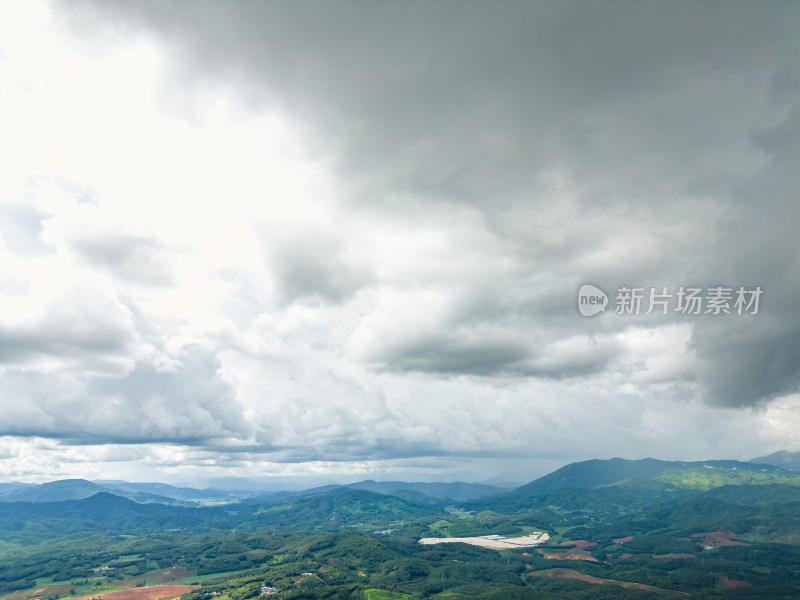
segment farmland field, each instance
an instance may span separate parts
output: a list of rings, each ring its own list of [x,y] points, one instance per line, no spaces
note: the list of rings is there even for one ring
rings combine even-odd
[[[174,598],[200,587],[195,585],[158,585],[154,586],[135,587],[123,590],[118,590],[76,597],[74,600],[90,600],[94,599],[101,600],[158,600]]]
[[[676,591],[662,589],[642,584],[611,579],[601,578],[581,573],[572,569],[564,568],[554,568],[549,570],[533,572],[530,575],[537,576],[546,576],[552,578],[559,578],[574,579],[594,584],[614,584],[626,588],[644,590],[663,594],[675,597],[687,597],[688,594]]]

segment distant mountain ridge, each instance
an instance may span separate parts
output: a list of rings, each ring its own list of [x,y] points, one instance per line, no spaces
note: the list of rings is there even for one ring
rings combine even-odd
[[[654,479],[674,469],[693,469],[705,467],[747,471],[779,471],[779,467],[771,465],[749,463],[732,460],[684,461],[666,461],[650,458],[631,460],[619,458],[610,459],[594,459],[570,464],[514,490],[511,496],[537,496],[563,488],[594,488],[619,482],[633,478],[645,478]]]
[[[783,450],[765,456],[752,459],[748,462],[758,464],[766,464],[775,466],[792,471],[800,471],[800,452],[790,452]]]
[[[66,479],[35,485],[24,485],[5,490],[0,488],[0,502],[30,502],[34,503],[55,502],[86,499],[100,493],[107,492],[140,503],[148,503],[171,504],[175,503],[173,499],[163,496],[141,492],[129,491],[114,489],[82,479]]]
[[[283,491],[258,494],[253,491],[241,491],[185,488],[162,483],[144,483],[109,480],[92,482],[82,479],[59,480],[42,484],[27,484],[16,482],[0,484],[0,502],[54,502],[85,499],[103,491],[140,503],[153,503],[182,506],[192,506],[243,502],[248,505],[273,504],[291,499],[328,493],[338,490],[365,490],[395,497],[418,506],[450,502],[472,502],[491,503],[494,499],[542,496],[565,488],[592,489],[638,478],[637,487],[641,488],[645,480],[652,480],[651,486],[663,484],[681,485],[679,474],[693,469],[712,468],[743,472],[787,472],[786,466],[792,467],[795,459],[800,460],[800,453],[780,452],[747,462],[731,460],[686,461],[667,461],[650,458],[634,460],[618,458],[588,460],[569,464],[551,473],[513,490],[487,484],[460,482],[414,482],[366,480],[343,485],[331,484],[298,491]],[[786,483],[783,479],[767,483]]]
[[[347,484],[331,484],[298,491],[286,491],[269,493],[249,498],[245,501],[248,505],[263,502],[273,503],[287,499],[326,493],[336,490],[354,489],[372,491],[380,494],[396,496],[414,504],[431,504],[445,501],[456,502],[470,501],[495,496],[507,494],[510,490],[502,487],[478,483],[456,482],[448,483],[428,482],[376,481],[366,480]]]
[[[39,484],[28,484],[16,482],[0,484],[0,502],[55,502],[84,499],[103,492],[126,498],[135,502],[185,506],[224,504],[243,501],[248,504],[273,503],[292,498],[320,494],[339,489],[357,489],[370,491],[385,495],[394,495],[415,504],[435,504],[442,501],[459,502],[478,499],[508,493],[509,489],[491,485],[462,482],[445,483],[409,482],[396,481],[382,482],[368,480],[342,485],[333,484],[292,492],[273,492],[259,495],[252,491],[243,491],[185,488],[162,483],[142,483],[117,480],[102,480],[94,482],[82,479],[68,479]]]
[[[398,492],[410,491],[424,494],[435,499],[459,501],[471,500],[504,494],[508,492],[508,488],[485,484],[461,482],[445,483],[432,482],[434,483],[418,482],[411,483],[394,481],[390,482],[380,482],[368,480],[347,485],[347,487],[368,490],[384,494],[394,495]]]
[[[0,495],[7,493],[14,490],[26,487],[34,486],[35,484],[24,483],[20,482],[8,482],[4,483],[0,483]]]
[[[253,496],[254,492],[229,490],[201,489],[174,486],[166,483],[146,482],[130,482],[118,480],[99,480],[94,482],[118,495],[129,497],[125,494],[146,494],[192,503],[217,502],[230,502]]]
[[[483,524],[469,531],[492,533],[497,526],[515,530],[514,518],[496,515],[535,514],[551,523],[585,523],[588,519],[607,518],[645,511],[664,516],[674,525],[695,507],[709,512],[702,523],[711,523],[720,515],[729,514],[739,520],[768,506],[775,519],[799,513],[800,474],[764,464],[720,460],[688,462],[651,459],[629,460],[618,458],[573,463],[509,492],[492,486],[465,483],[445,484],[364,481],[344,486],[328,486],[206,507],[124,488],[155,489],[166,493],[194,495],[190,488],[180,488],[159,484],[128,484],[118,481],[101,484],[80,479],[64,480],[38,485],[10,485],[0,490],[0,538],[22,544],[52,536],[84,531],[130,533],[174,532],[196,526],[218,531],[275,527],[340,531],[342,527],[366,527],[409,522],[419,518],[438,518],[453,511],[454,497],[480,496],[457,503],[463,515],[473,514]]]

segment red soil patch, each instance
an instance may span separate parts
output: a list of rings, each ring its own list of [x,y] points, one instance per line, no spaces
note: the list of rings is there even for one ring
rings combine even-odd
[[[92,598],[106,600],[159,600],[167,598],[174,598],[200,587],[199,585],[161,585],[157,586],[146,586],[114,591],[102,592],[75,598],[74,600],[91,600]]]
[[[743,580],[733,580],[723,575],[720,578],[723,585],[727,588],[752,587],[752,584],[750,582]]]
[[[580,560],[592,562],[601,562],[597,559],[584,550],[578,549],[560,553],[545,553],[545,550],[538,549],[537,550],[545,559],[566,560]]]
[[[748,545],[744,542],[733,540],[737,536],[732,530],[722,527],[716,532],[694,534],[690,537],[695,538],[703,537],[703,545],[716,547],[729,546]]]
[[[591,547],[597,546],[597,543],[584,540],[570,540],[568,541],[563,541],[559,544],[563,546],[567,546],[571,545],[579,549],[583,549]]]
[[[632,541],[634,538],[634,536],[627,536],[627,537],[612,539],[613,544],[621,544],[623,543]]]
[[[582,574],[572,569],[562,568],[556,568],[546,571],[531,572],[531,575],[537,576],[541,576],[545,574],[551,578],[563,578],[576,579],[590,583],[597,584],[615,584],[630,589],[637,589],[650,591],[664,594],[680,596],[688,596],[688,594],[681,592],[659,588],[642,584],[617,580],[600,578],[588,575]]]
[[[613,580],[599,578],[594,576],[587,575],[579,573],[571,569],[561,568],[553,568],[547,573],[550,578],[565,578],[582,580],[590,583],[601,584],[607,583]]]

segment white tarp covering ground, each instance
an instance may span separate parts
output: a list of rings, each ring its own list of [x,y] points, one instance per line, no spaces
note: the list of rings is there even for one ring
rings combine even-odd
[[[542,532],[533,532],[528,535],[520,537],[510,538],[502,537],[498,535],[492,535],[473,537],[431,538],[423,538],[419,540],[419,543],[428,545],[432,544],[447,543],[457,543],[457,542],[489,548],[498,549],[510,549],[534,546],[546,542],[550,537],[548,533]]]

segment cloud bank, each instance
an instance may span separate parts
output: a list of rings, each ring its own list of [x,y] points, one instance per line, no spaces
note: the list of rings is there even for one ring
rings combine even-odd
[[[221,467],[262,473],[292,465],[339,464],[333,470],[438,464],[443,469],[467,469],[484,461],[659,455],[666,458],[748,457],[800,444],[775,418],[793,419],[800,379],[800,324],[794,307],[800,286],[795,224],[800,221],[797,170],[800,82],[796,34],[798,6],[785,2],[551,3],[174,2],[86,2],[10,4],[1,20],[0,87],[9,105],[0,120],[12,143],[3,144],[0,209],[0,431],[10,448],[50,439],[53,455],[82,447],[92,466],[105,460],[93,448],[122,448],[119,455],[151,473]],[[604,314],[586,320],[575,309],[576,289],[589,281],[611,292],[623,286],[764,289],[758,315]],[[8,471],[27,473],[16,452],[8,449]],[[47,460],[29,472],[62,472]]]

